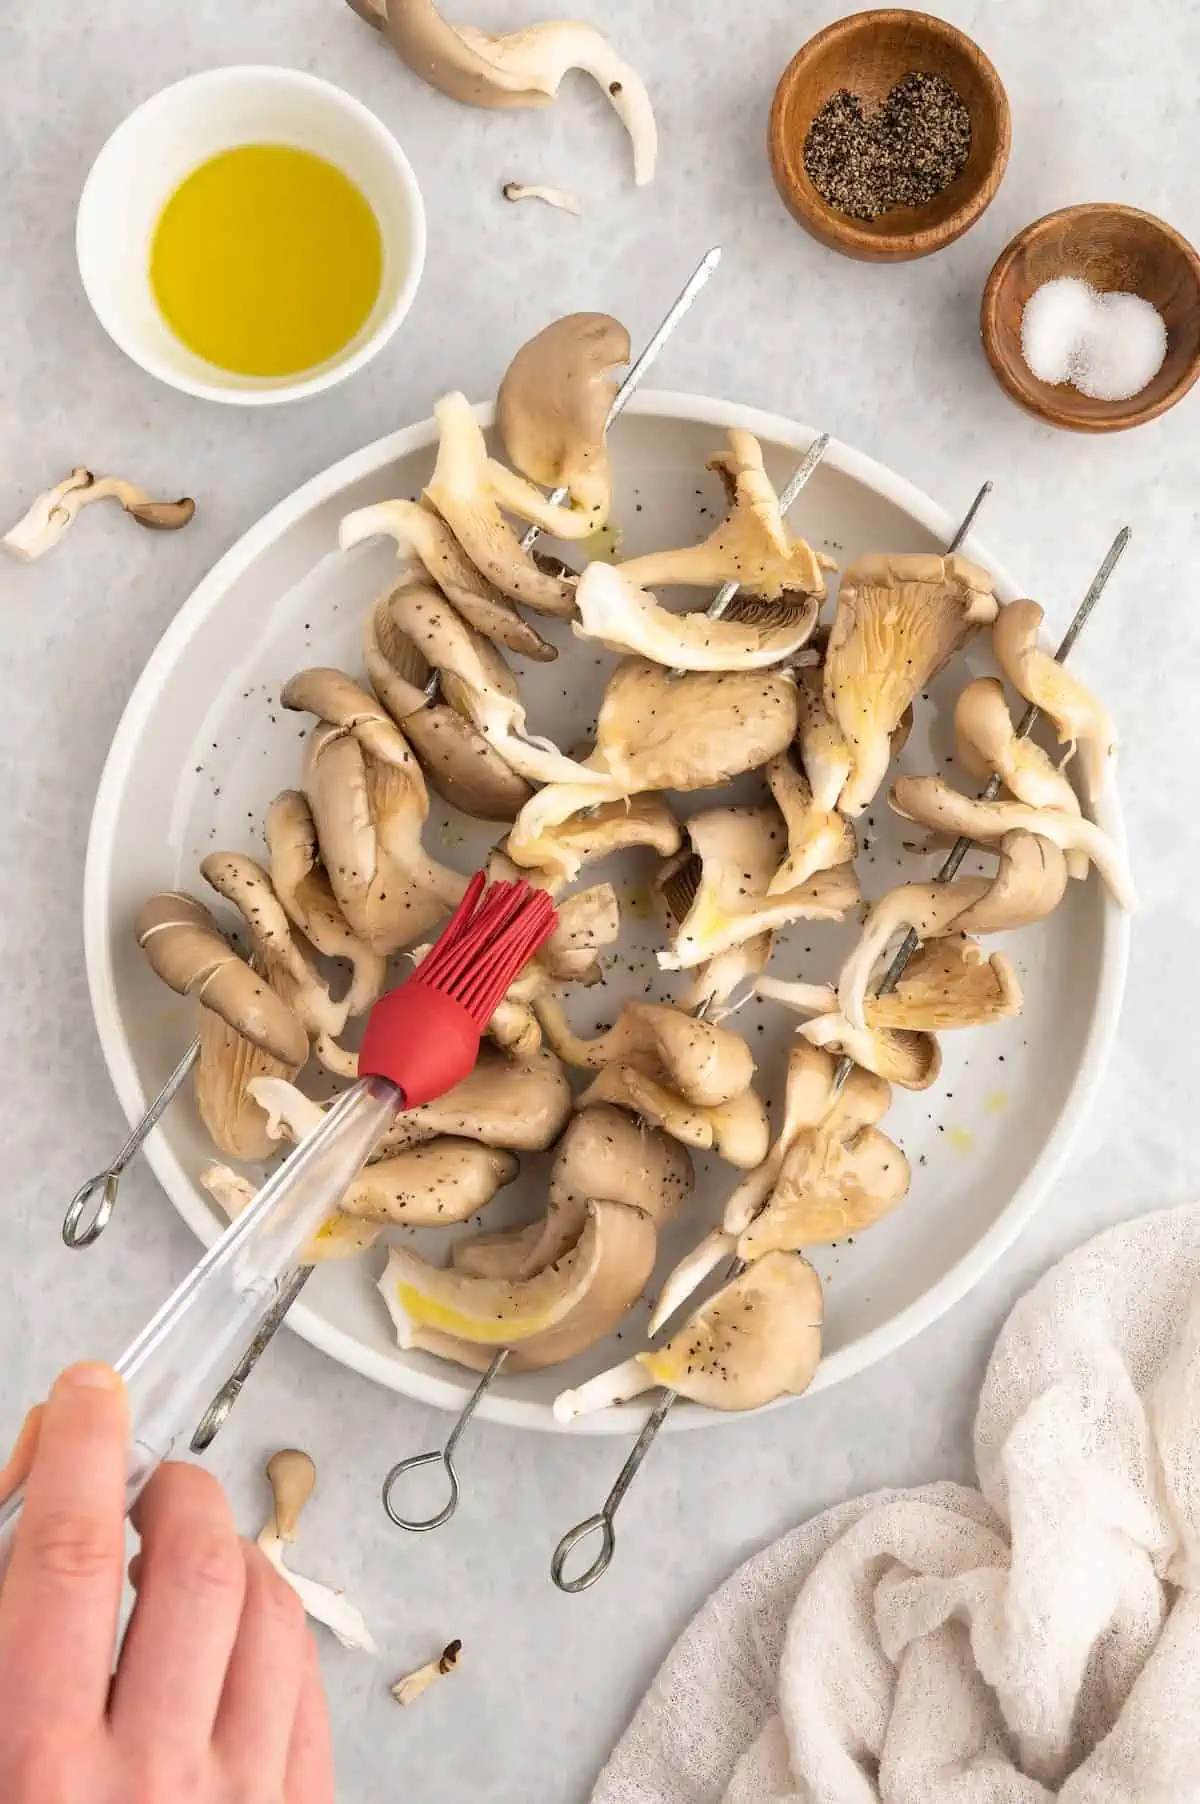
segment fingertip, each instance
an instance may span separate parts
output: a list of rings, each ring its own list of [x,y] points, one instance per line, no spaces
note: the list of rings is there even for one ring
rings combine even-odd
[[[124,1391],[123,1380],[112,1367],[99,1362],[79,1362],[65,1369],[56,1381],[52,1393],[107,1392],[113,1394]]]

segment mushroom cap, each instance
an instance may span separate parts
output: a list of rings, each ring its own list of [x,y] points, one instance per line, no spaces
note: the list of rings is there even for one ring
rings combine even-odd
[[[544,1048],[531,1057],[518,1058],[484,1043],[473,1071],[443,1096],[404,1113],[380,1145],[381,1154],[445,1133],[516,1151],[543,1151],[556,1141],[571,1113],[571,1089],[558,1059]]]
[[[795,604],[779,602],[764,608],[762,620],[713,619],[701,611],[673,614],[628,575],[627,567],[596,561],[585,570],[575,591],[580,618],[572,628],[577,637],[594,640],[612,650],[644,656],[668,668],[690,671],[756,670],[779,664],[800,650],[809,637],[816,622],[819,601],[808,595]]]
[[[709,465],[720,477],[726,493],[728,513],[721,525],[699,546],[647,554],[621,566],[632,587],[646,589],[675,585],[713,587],[730,580],[737,582],[746,596],[774,601],[791,592],[814,598],[816,604],[826,595],[823,569],[836,567],[813,551],[804,539],[793,538],[781,516],[776,492],[765,472],[761,445],[753,435],[741,429],[729,430],[727,450],[711,459]],[[816,624],[817,604],[804,612],[808,637]]]
[[[270,881],[291,922],[323,956],[347,960],[352,968],[352,980],[343,1000],[348,1017],[361,1015],[381,995],[386,977],[386,960],[354,932],[342,914],[324,868],[319,864],[315,826],[305,797],[299,791],[287,790],[275,797],[268,809],[264,827],[270,862]]]
[[[200,1007],[198,1025],[199,1053],[194,1075],[194,1093],[200,1118],[217,1148],[227,1156],[246,1162],[265,1160],[277,1152],[277,1142],[269,1130],[267,1117],[250,1092],[250,1084],[258,1078],[276,1078],[290,1081],[299,1071],[301,1061],[282,1061],[263,1051],[209,1007]]]
[[[708,961],[729,948],[800,919],[840,919],[861,900],[858,881],[850,865],[820,871],[805,883],[781,893],[768,893],[787,841],[783,818],[775,808],[730,807],[708,810],[686,823],[699,871],[678,874],[675,882],[682,890],[695,881],[694,897],[668,949],[656,955],[663,969],[686,969]]]
[[[572,585],[545,572],[521,547],[515,533],[503,517],[493,489],[493,477],[483,433],[469,404],[461,393],[451,393],[437,402],[435,412],[439,428],[439,445],[436,466],[424,495],[448,526],[468,559],[503,595],[537,611],[566,617],[575,611]]]
[[[137,913],[135,935],[156,974],[180,995],[191,995],[271,1058],[298,1071],[308,1058],[308,1036],[302,1020],[259,974],[230,948],[208,908],[182,892],[165,892],[151,897]]]
[[[295,1010],[311,1036],[336,1036],[344,1030],[348,1016],[347,1002],[335,1003],[325,981],[317,971],[303,941],[295,938],[289,918],[265,871],[253,858],[241,853],[217,852],[208,854],[199,867],[205,880],[239,910],[254,944],[256,961],[274,990]]]
[[[558,318],[529,340],[516,354],[503,377],[497,396],[497,425],[506,454],[522,475],[549,489],[566,488],[574,504],[591,519],[594,531],[604,526],[611,510],[611,467],[604,434],[617,385],[609,371],[630,362],[631,350],[628,330],[609,314],[580,312]]]
[[[626,1109],[690,1147],[715,1151],[727,1162],[745,1170],[758,1165],[766,1155],[770,1133],[766,1110],[756,1091],[751,1086],[722,1105],[701,1105],[690,1103],[667,1085],[628,1062],[618,1061],[604,1067],[593,1082],[576,1100],[577,1109],[587,1109],[603,1101]]]
[[[281,1540],[289,1544],[296,1540],[299,1519],[314,1490],[316,1482],[316,1468],[311,1456],[301,1450],[291,1448],[278,1451],[267,1461],[266,1472],[274,1500],[276,1530]]]
[[[818,808],[807,776],[800,771],[789,751],[782,753],[767,765],[764,772],[767,785],[784,819],[787,836],[787,852],[767,887],[767,895],[783,894],[804,884],[819,872],[853,862],[858,848],[853,825],[835,809]]]
[[[465,1139],[443,1136],[404,1149],[367,1165],[339,1203],[344,1215],[371,1221],[426,1227],[449,1226],[466,1220],[491,1201],[498,1191],[517,1176],[520,1164],[512,1152]]]
[[[638,1362],[656,1381],[705,1406],[727,1411],[758,1408],[784,1395],[802,1393],[811,1381],[820,1358],[823,1311],[820,1282],[812,1266],[797,1253],[768,1252],[703,1303],[663,1347],[637,1355]]]
[[[795,1253],[807,1245],[824,1244],[865,1229],[891,1211],[906,1196],[912,1175],[904,1152],[884,1133],[874,1126],[863,1126],[848,1141],[823,1135],[818,1128],[805,1131],[788,1150],[766,1208],[742,1231],[737,1244],[737,1256],[749,1264],[774,1251]]]
[[[976,934],[1010,930],[1031,924],[1051,913],[1064,896],[1068,877],[1066,858],[1058,845],[1020,828],[1005,834],[994,848],[999,857],[999,868],[985,895],[967,905],[954,921],[955,929]]]
[[[1008,833],[1019,829],[1055,843],[1064,852],[1082,852],[1094,864],[1120,907],[1131,911],[1137,907],[1137,899],[1123,848],[1087,818],[1059,809],[1030,807],[1020,802],[984,801],[964,796],[936,777],[900,777],[893,786],[889,798],[892,809],[903,817],[985,843],[1001,840]]]
[[[456,1239],[450,1250],[450,1263],[455,1269],[470,1275],[497,1278],[515,1278],[522,1275],[528,1255],[541,1239],[545,1224],[542,1219],[524,1226],[497,1230],[484,1230]]]
[[[1054,724],[1059,741],[1078,751],[1085,796],[1093,806],[1110,786],[1119,739],[1113,718],[1077,675],[1039,646],[1038,637],[1044,616],[1041,606],[1030,599],[1011,602],[1000,610],[992,630],[992,650],[1000,669],[1025,700],[1039,707]]]
[[[606,1033],[586,1042],[572,1034],[558,1009],[551,1007],[541,1014],[544,1029],[558,1055],[577,1067],[597,1069],[621,1060],[666,1083],[686,1101],[709,1107],[730,1101],[752,1082],[756,1064],[744,1039],[729,1029],[696,1019],[674,1005],[629,1001],[623,1003],[617,1022]]]
[[[986,956],[975,940],[960,932],[928,942],[913,955],[892,992],[867,1000],[866,1020],[871,1029],[910,1029],[927,1032],[978,1026],[1020,1015],[1024,998],[1012,963],[1002,952]]]
[[[558,651],[518,614],[511,602],[473,566],[448,526],[428,503],[396,500],[363,508],[343,517],[339,529],[339,546],[345,551],[376,535],[392,536],[402,557],[415,560],[469,624],[492,642],[539,661],[554,661]]]
[[[450,705],[433,704],[405,720],[405,730],[431,787],[448,803],[475,819],[511,823],[534,794],[532,787],[479,732]]]
[[[558,925],[538,956],[547,973],[558,981],[591,984],[601,979],[600,954],[604,947],[616,942],[620,929],[620,912],[615,890],[608,882],[579,891],[557,903]]]
[[[995,619],[997,606],[990,577],[983,569],[956,555],[908,554],[861,559],[843,575],[824,665],[824,704],[850,749],[852,769],[838,804],[851,817],[863,812],[884,779],[891,756],[891,736],[917,695],[968,639],[974,629]]]
[[[798,706],[794,678],[781,671],[692,672],[676,677],[655,663],[632,657],[621,660],[607,685],[597,722],[596,761],[612,773],[619,793],[659,790],[689,791],[718,786],[747,771],[758,769],[783,750],[795,733]]]
[[[954,716],[957,761],[967,774],[982,782],[997,774],[1014,797],[1028,805],[1058,807],[1068,812],[1079,812],[1079,801],[1067,777],[1042,747],[1030,738],[1019,739],[1005,699],[1003,684],[996,678],[982,677],[968,684],[959,695]]]

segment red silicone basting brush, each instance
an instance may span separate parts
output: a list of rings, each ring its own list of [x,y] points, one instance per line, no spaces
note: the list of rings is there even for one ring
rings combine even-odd
[[[288,1275],[400,1111],[442,1094],[473,1069],[483,1029],[513,979],[555,929],[556,917],[549,895],[520,881],[486,885],[482,873],[473,878],[461,903],[427,957],[405,982],[379,1001],[371,1014],[359,1060],[362,1076],[332,1105],[319,1125],[266,1182],[250,1206],[234,1220],[115,1365],[127,1387],[134,1435],[127,1477],[127,1504],[131,1505],[159,1462],[194,1424],[204,1401],[271,1310]],[[0,1505],[0,1575],[4,1568],[23,1506],[23,1490]]]

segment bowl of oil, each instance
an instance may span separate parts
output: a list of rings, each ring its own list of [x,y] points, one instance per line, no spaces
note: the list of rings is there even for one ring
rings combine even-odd
[[[425,216],[417,181],[401,148],[371,111],[336,86],[298,70],[249,66],[202,72],[160,92],[129,115],[104,145],[85,183],[78,210],[76,241],[80,276],[95,314],[117,345],[145,370],[187,393],[235,405],[274,403],[318,393],[363,367],[393,335],[413,301],[425,258]]]

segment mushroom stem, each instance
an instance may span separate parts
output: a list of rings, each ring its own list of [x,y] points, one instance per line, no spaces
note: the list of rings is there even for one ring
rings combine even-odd
[[[446,1645],[439,1656],[398,1681],[392,1688],[392,1695],[403,1706],[410,1705],[440,1678],[455,1670],[461,1661],[462,1639],[455,1639]]]
[[[569,190],[545,184],[527,184],[515,181],[508,181],[503,185],[502,194],[507,201],[515,203],[524,200],[536,200],[579,217],[583,215],[583,205],[578,196]]]
[[[554,1399],[553,1412],[557,1422],[566,1424],[581,1416],[624,1403],[657,1387],[658,1383],[635,1358],[631,1358],[591,1379],[580,1387],[562,1392]]]
[[[82,508],[104,498],[115,498],[137,523],[151,530],[175,530],[186,525],[195,513],[195,502],[187,496],[176,501],[158,501],[142,488],[122,478],[96,478],[88,469],[78,466],[68,477],[37,497],[23,517],[0,540],[0,544],[10,555],[23,561],[32,561],[54,547],[65,534]]]

